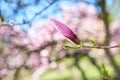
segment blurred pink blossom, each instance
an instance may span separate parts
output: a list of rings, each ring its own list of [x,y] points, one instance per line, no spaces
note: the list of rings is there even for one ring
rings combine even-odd
[[[0,77],[1,77],[7,74],[9,70],[6,68],[4,68],[0,70]]]

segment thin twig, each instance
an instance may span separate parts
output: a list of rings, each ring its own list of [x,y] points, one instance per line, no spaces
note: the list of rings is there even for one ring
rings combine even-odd
[[[58,1],[54,0],[52,0],[54,1],[48,4],[50,5],[48,5],[41,10],[37,13],[35,13],[35,14],[32,18],[32,19],[26,22],[22,23],[17,23],[17,25],[30,24],[31,24],[32,21],[39,15],[40,15],[46,10],[50,7],[56,2]]]
[[[110,46],[84,46],[83,44],[82,48],[98,48],[102,49],[109,48],[119,48],[120,46],[120,45]]]
[[[79,46],[80,45],[73,47],[75,46],[64,46],[65,49],[75,49],[73,50],[78,49],[83,48],[81,49],[88,48],[96,48],[103,49],[116,48],[120,48],[120,45],[110,46],[89,46],[83,45]]]

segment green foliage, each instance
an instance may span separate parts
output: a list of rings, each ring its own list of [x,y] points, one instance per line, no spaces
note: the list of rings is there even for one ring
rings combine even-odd
[[[83,45],[81,42],[78,46],[81,48]]]
[[[110,80],[110,77],[107,70],[106,69],[104,64],[102,64],[102,74],[104,79],[109,80]]]
[[[96,42],[94,40],[90,40],[89,42],[92,46],[96,46]]]
[[[72,46],[65,46],[62,48],[67,49],[78,49],[82,47],[83,45],[81,42],[80,44],[74,47]]]

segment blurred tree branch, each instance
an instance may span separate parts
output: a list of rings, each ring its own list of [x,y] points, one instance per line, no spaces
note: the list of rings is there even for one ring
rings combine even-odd
[[[105,26],[106,34],[104,43],[105,45],[109,45],[110,41],[110,37],[111,37],[109,29],[109,19],[108,21],[109,14],[106,10],[106,1],[105,0],[101,0],[99,4],[101,7],[102,12],[101,13],[100,17],[103,19]],[[113,55],[112,57],[110,50],[109,52],[109,48],[106,48],[105,50],[106,56],[107,54],[109,61],[110,59],[110,62],[114,69],[117,75],[118,79],[116,80],[120,80],[120,71],[113,58]]]
[[[38,12],[36,13],[35,14],[30,21],[27,21],[23,20],[23,23],[17,23],[17,25],[30,24],[31,25],[33,20],[39,15],[40,15],[51,6],[56,2],[57,2],[57,0],[53,0],[50,2],[46,1],[50,4],[48,5]]]
[[[79,56],[75,55],[74,56],[74,64],[78,69],[81,73],[82,74],[83,80],[87,80],[84,70],[80,67],[79,62]]]
[[[43,6],[43,9],[37,11],[39,12],[35,13],[33,17],[29,20],[27,20],[23,19],[22,22],[23,23],[14,23],[17,25],[22,25],[27,24],[31,25],[32,23],[36,18],[36,17],[40,15],[46,10],[50,7],[56,2],[59,0],[44,0],[46,1],[48,5],[47,4],[44,8]],[[11,0],[4,0],[6,3],[11,4],[16,4],[17,5],[14,11],[15,16],[18,12],[20,8],[21,9],[27,7],[28,5],[32,6],[32,5],[28,3],[24,3],[24,1],[20,0],[15,1]],[[3,16],[2,12],[0,12],[0,16],[2,23],[3,21],[4,20],[8,20],[6,19],[5,19],[5,15]],[[32,2],[34,3],[35,6],[37,3],[42,2],[40,0],[36,0]],[[0,10],[1,11],[1,8]],[[14,16],[14,15],[13,14],[13,16]]]

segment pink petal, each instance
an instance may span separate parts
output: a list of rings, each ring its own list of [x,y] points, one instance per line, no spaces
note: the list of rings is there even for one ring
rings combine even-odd
[[[51,22],[55,25],[55,27],[59,32],[72,41],[77,44],[81,43],[80,42],[78,38],[74,33],[72,30],[62,23],[56,20],[52,19],[51,18]]]

